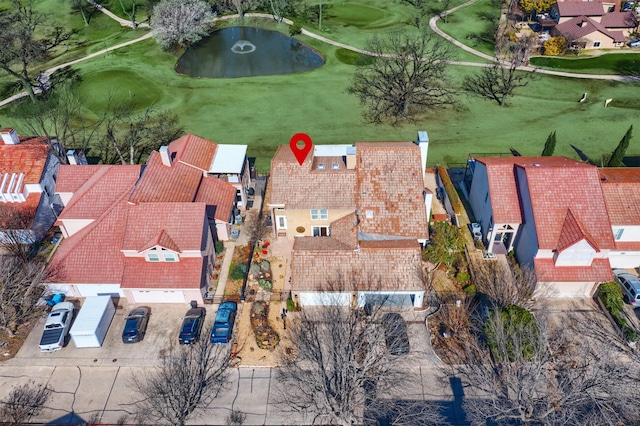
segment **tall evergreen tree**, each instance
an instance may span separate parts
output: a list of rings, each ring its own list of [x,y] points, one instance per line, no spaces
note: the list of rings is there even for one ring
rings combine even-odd
[[[626,151],[628,148],[630,141],[632,137],[632,132],[633,126],[631,125],[621,140],[616,148],[613,152],[611,157],[608,163],[607,162],[607,167],[624,167],[623,159]]]
[[[556,144],[556,131],[552,131],[554,132],[550,133],[545,143],[543,151],[541,155],[542,156],[552,156],[554,152]]]

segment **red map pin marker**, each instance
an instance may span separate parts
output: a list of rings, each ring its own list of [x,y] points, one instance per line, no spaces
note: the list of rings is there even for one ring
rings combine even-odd
[[[300,165],[302,165],[308,154],[313,146],[311,138],[307,134],[303,133],[296,133],[290,140],[290,148],[297,160]],[[305,144],[301,147],[298,147],[298,142],[302,142]]]

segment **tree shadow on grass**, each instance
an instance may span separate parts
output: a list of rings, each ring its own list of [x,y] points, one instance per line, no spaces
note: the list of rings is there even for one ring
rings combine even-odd
[[[629,58],[623,58],[615,62],[613,69],[617,74],[635,77],[640,77],[640,55],[634,55],[628,54]]]

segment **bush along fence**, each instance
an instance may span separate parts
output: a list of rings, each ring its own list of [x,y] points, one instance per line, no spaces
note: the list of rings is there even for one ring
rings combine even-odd
[[[451,180],[446,168],[442,165],[438,165],[437,168],[438,176],[444,188],[446,193],[446,197],[449,199],[454,215],[460,215],[464,210],[458,194],[452,181]]]
[[[618,283],[614,282],[607,282],[600,285],[596,294],[596,299],[599,304],[622,338],[631,344],[635,344],[639,338],[637,331],[628,325],[623,312],[624,303],[622,291]]]

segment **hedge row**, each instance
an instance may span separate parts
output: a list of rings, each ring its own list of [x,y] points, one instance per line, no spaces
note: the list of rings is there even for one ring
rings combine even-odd
[[[455,214],[461,214],[464,210],[461,202],[457,192],[449,176],[446,168],[442,165],[438,165],[437,168],[438,173],[450,200]]]

